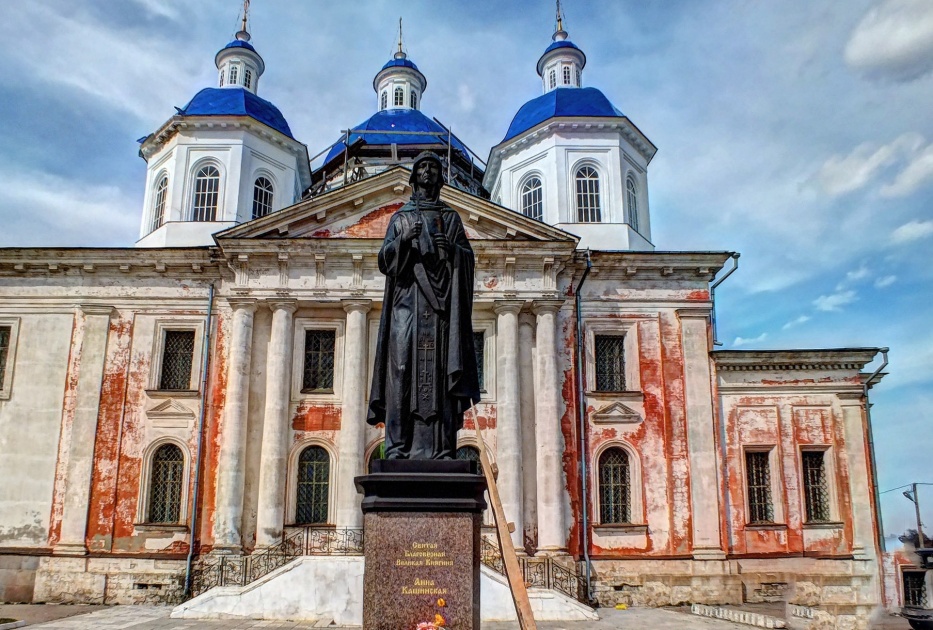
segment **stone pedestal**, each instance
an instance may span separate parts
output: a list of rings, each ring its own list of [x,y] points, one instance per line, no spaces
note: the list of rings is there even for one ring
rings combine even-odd
[[[461,630],[480,630],[480,532],[486,484],[474,461],[380,460],[373,463],[373,474],[356,478],[356,487],[363,495],[365,571],[364,577],[363,630],[414,630],[420,622],[434,622],[437,614],[444,618],[443,627]]]

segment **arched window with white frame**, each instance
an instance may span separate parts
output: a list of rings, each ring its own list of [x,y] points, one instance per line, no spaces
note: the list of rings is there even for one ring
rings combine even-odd
[[[272,212],[273,207],[274,189],[272,182],[266,177],[260,176],[255,180],[254,185],[252,211],[252,218],[255,219],[266,215]]]
[[[581,77],[580,72],[578,68],[575,68],[575,80],[576,78],[575,84],[577,87],[581,87]]]
[[[582,223],[593,222],[601,222],[601,207],[599,174],[592,165],[583,165],[577,169],[574,176],[576,197],[577,221]]]
[[[219,87],[223,87],[225,83],[225,73],[222,69],[219,74]]]
[[[556,87],[557,81],[556,76],[556,72],[553,68],[549,73],[549,89],[553,89]]]
[[[520,192],[521,202],[521,211],[525,216],[539,221],[543,220],[543,187],[541,179],[535,175],[523,181]]]
[[[296,507],[295,518],[296,524],[323,524],[328,523],[330,490],[330,454],[322,446],[312,445],[302,449],[297,462]]]
[[[571,66],[564,66],[562,71],[563,85],[571,85]]]
[[[600,524],[616,524],[631,523],[632,510],[631,505],[631,470],[628,453],[622,447],[609,447],[599,456],[598,465],[598,487]]]
[[[395,107],[400,107],[404,105],[404,91],[402,87],[395,87],[394,92],[393,103]]]
[[[244,72],[244,85],[247,89],[251,89],[252,77],[252,73],[250,68],[246,68]]]
[[[154,231],[163,225],[164,219],[164,215],[167,195],[168,183],[168,176],[162,176],[157,185],[153,201],[153,207],[150,228],[150,232]]]
[[[410,94],[410,107],[413,109],[417,109],[417,94],[413,89]]]
[[[153,454],[151,459],[146,522],[175,524],[180,522],[182,510],[182,500],[184,488],[184,470],[185,464],[183,452],[178,445],[171,443],[165,443],[158,447]]]
[[[229,72],[229,83],[232,85],[236,85],[238,82],[238,65],[231,65]]]
[[[205,165],[198,170],[195,179],[194,193],[191,216],[193,221],[206,222],[215,221],[219,202],[220,176],[219,170],[214,165]]]
[[[631,176],[626,178],[626,199],[627,203],[626,212],[626,222],[637,232],[639,228],[638,223],[638,189],[633,177]]]
[[[388,96],[387,91],[384,90],[381,94],[380,105],[380,110],[385,110],[387,107],[388,100]]]

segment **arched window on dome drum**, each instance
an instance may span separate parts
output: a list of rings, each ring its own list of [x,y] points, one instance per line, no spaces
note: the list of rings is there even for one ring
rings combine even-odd
[[[575,77],[576,81],[575,84],[577,87],[581,87],[581,85],[580,72],[578,68],[575,68]]]
[[[168,178],[163,176],[160,180],[157,186],[154,198],[153,209],[150,227],[150,233],[163,225],[165,207],[167,194]]]
[[[591,166],[586,165],[579,168],[575,174],[575,181],[577,213],[577,221],[582,223],[591,222],[601,222],[599,179],[597,171]]]
[[[637,187],[633,178],[629,176],[626,181],[626,186],[627,208],[626,207],[627,223],[636,231],[638,231],[638,226]]]
[[[563,85],[571,85],[571,70],[570,66],[563,66]]]
[[[252,73],[250,69],[246,68],[244,74],[244,85],[247,89],[251,88]]]
[[[413,109],[417,109],[417,95],[415,91],[412,91],[410,95],[410,107]]]
[[[219,74],[219,87],[223,87],[224,85],[225,77],[225,73],[226,72],[222,71]]]
[[[549,73],[549,88],[552,89],[556,87],[556,71],[552,69]]]
[[[539,221],[543,220],[543,187],[540,178],[536,177],[531,177],[523,183],[521,190],[521,210],[524,215],[528,217]]]
[[[255,219],[266,215],[272,212],[274,191],[273,185],[271,181],[264,177],[258,177],[254,183],[254,191],[252,211],[252,218]]]
[[[605,524],[631,523],[631,490],[629,456],[622,448],[614,447],[608,449],[601,454],[598,463],[599,487],[600,523]]]
[[[229,72],[229,83],[232,85],[236,85],[238,81],[238,66],[232,65]]]
[[[297,471],[297,494],[295,522],[299,524],[320,524],[327,523],[328,517],[328,512],[330,473],[330,457],[327,451],[319,446],[309,446],[302,451],[299,457]]]
[[[380,110],[385,110],[387,107],[388,100],[388,96],[386,91],[383,91],[381,95],[380,104]]]
[[[164,444],[155,451],[152,457],[148,501],[147,521],[151,523],[178,523],[181,515],[181,503],[184,478],[184,458],[181,450],[176,444]]]
[[[394,97],[393,102],[395,107],[400,107],[404,105],[404,90],[400,87],[396,87],[394,91]]]
[[[217,168],[210,164],[201,168],[198,172],[195,179],[195,188],[192,212],[192,221],[215,221],[219,197],[220,174]]]

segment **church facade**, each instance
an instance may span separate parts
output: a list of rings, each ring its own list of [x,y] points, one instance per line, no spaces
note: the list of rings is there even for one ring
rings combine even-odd
[[[447,166],[443,201],[459,212],[476,255],[473,329],[483,394],[459,438],[459,457],[475,456],[477,424],[499,472],[498,487],[517,547],[530,557],[550,557],[586,577],[590,594],[602,605],[788,601],[865,626],[883,596],[867,392],[880,376],[864,369],[880,356],[877,348],[764,351],[717,350],[713,290],[739,259],[733,252],[657,252],[651,239],[647,170],[657,148],[596,88],[582,86],[586,57],[560,25],[537,65],[544,92],[524,105],[484,165],[447,127],[420,112],[427,80],[401,48],[374,78],[378,112],[336,140],[316,170],[279,110],[256,93],[264,65],[245,27],[217,56],[218,81],[141,142],[140,154],[147,162],[147,191],[138,246],[112,249],[0,249],[0,601],[124,603],[179,600],[190,564],[208,556],[249,556],[274,547],[297,528],[358,531],[363,521],[353,481],[381,451],[382,429],[364,422],[384,283],[376,261],[389,218],[410,196],[408,163],[422,150],[434,150]]]

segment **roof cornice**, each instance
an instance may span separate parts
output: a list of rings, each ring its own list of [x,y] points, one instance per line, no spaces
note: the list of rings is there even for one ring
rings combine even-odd
[[[719,371],[799,371],[804,370],[835,371],[842,370],[846,371],[859,370],[872,361],[879,352],[880,348],[837,348],[833,349],[758,350],[717,350],[710,353]]]

